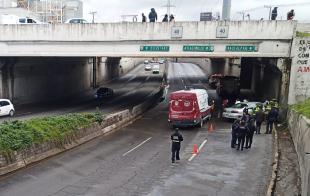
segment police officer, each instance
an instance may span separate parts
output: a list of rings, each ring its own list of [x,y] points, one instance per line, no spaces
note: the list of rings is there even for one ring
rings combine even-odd
[[[172,146],[172,163],[176,162],[174,161],[176,160],[180,160],[179,153],[181,145],[182,140],[183,142],[183,137],[181,133],[179,133],[179,129],[175,127],[174,132],[171,136]]]
[[[262,107],[260,107],[260,109],[256,112],[255,116],[256,124],[256,134],[260,134],[261,126],[261,125],[265,118],[265,114],[262,109]]]
[[[267,118],[266,134],[271,134],[272,132],[274,122],[278,119],[278,110],[274,107],[272,107],[271,111],[268,113]]]
[[[240,122],[240,119],[236,119],[232,125],[232,135],[231,144],[231,148],[235,148],[236,142],[237,142],[238,134],[237,135]]]
[[[253,139],[253,136],[256,128],[255,126],[255,122],[254,118],[250,118],[250,119],[247,125],[245,126],[247,126],[246,135],[245,148],[251,148],[252,143]]]
[[[243,111],[243,116],[241,118],[242,121],[245,121],[245,123],[249,123],[247,122],[249,121],[251,116],[250,115],[248,112],[248,110],[246,107]]]
[[[238,151],[241,147],[241,151],[243,151],[245,141],[245,137],[247,132],[246,122],[243,120],[241,120],[240,125],[237,130],[238,137],[237,140],[238,144],[237,149]]]

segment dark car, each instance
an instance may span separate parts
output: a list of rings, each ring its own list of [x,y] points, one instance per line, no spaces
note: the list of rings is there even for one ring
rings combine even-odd
[[[210,76],[209,79],[209,86],[214,89],[216,88],[218,83],[219,83],[219,80],[224,76],[221,74],[214,74]]]
[[[102,87],[100,88],[96,91],[95,98],[99,99],[112,97],[114,95],[114,91],[111,89],[106,87]]]

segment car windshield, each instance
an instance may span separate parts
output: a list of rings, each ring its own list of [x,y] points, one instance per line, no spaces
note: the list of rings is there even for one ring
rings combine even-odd
[[[230,108],[242,109],[241,108],[247,107],[247,104],[242,103],[238,103],[234,105]]]

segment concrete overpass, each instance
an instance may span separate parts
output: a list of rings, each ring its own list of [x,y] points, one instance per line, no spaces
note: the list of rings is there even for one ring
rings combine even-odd
[[[43,25],[0,25],[0,56],[18,56],[20,57],[33,56],[50,57],[48,56],[69,57],[91,57],[89,56],[114,57],[290,57],[291,46],[297,24],[295,21],[250,21],[242,22],[238,21],[234,22],[218,21],[220,22],[187,22],[165,23],[118,23],[96,24],[63,24],[53,25],[49,24]]]

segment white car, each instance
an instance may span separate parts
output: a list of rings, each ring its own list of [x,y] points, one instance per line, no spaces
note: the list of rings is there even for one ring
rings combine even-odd
[[[5,115],[13,116],[15,112],[14,106],[13,105],[10,100],[6,99],[0,99],[0,116],[7,116]]]
[[[155,74],[159,74],[160,70],[159,64],[154,64],[152,67],[152,73]]]
[[[237,119],[243,116],[243,111],[246,107],[248,110],[249,114],[252,114],[254,109],[255,109],[258,104],[262,104],[259,102],[239,102],[230,107],[225,108],[223,112],[222,117],[228,119]]]
[[[144,68],[145,66],[145,71],[149,71],[152,70],[152,66],[149,64],[145,64]]]

